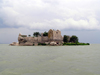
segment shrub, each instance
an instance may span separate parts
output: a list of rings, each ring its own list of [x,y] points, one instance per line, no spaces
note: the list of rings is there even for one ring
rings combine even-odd
[[[78,43],[78,37],[74,35],[70,38],[70,42]]]
[[[89,45],[91,44],[87,43],[85,44]]]
[[[63,43],[63,45],[91,45],[88,43]]]
[[[48,32],[45,31],[43,34],[43,36],[48,36]]]
[[[66,42],[68,42],[68,36],[64,35],[63,41]]]
[[[27,35],[30,37],[32,35]]]
[[[38,43],[38,45],[41,45],[41,43]]]
[[[63,45],[66,45],[66,43],[63,43]]]
[[[38,45],[47,45],[44,43],[38,43]]]
[[[33,35],[33,36],[37,37],[42,35],[38,32],[34,32]]]
[[[44,43],[40,44],[43,45],[47,45]]]

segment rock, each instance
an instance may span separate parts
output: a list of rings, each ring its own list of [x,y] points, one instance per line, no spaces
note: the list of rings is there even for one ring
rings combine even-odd
[[[49,45],[56,45],[57,43],[53,41],[49,43],[51,44]]]
[[[9,45],[13,46],[19,46],[19,43],[15,42],[14,42]]]
[[[23,43],[20,43],[19,46],[33,46],[33,43],[27,42]]]
[[[46,45],[50,44],[48,43],[50,42],[45,42]]]

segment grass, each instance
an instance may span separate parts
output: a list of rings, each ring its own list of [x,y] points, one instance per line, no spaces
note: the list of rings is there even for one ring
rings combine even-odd
[[[63,43],[63,45],[91,45],[88,43]]]

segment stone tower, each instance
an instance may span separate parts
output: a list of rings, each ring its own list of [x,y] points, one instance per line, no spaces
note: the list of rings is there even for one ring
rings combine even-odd
[[[51,28],[48,32],[48,39],[49,41],[53,40],[53,30]]]
[[[61,31],[57,30],[57,31],[50,29],[48,32],[48,40],[51,41],[63,41],[63,37],[61,35]]]

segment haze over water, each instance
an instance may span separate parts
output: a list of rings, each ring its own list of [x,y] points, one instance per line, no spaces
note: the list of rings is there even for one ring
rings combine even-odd
[[[0,44],[0,75],[100,75],[100,44],[92,44],[88,46],[10,46],[7,44]]]

